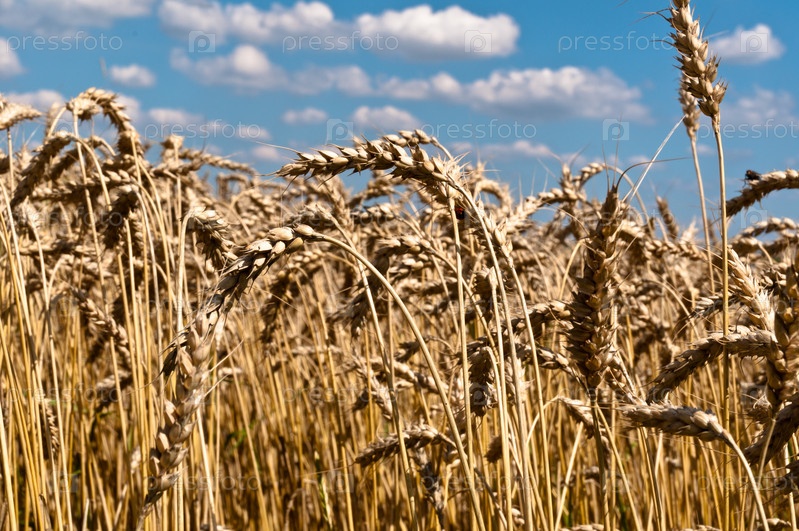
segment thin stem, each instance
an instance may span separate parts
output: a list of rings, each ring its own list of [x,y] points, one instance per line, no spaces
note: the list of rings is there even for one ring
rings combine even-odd
[[[387,381],[392,413],[392,419],[398,439],[399,451],[401,463],[408,493],[408,503],[411,520],[411,529],[418,530],[415,489],[415,485],[411,473],[411,466],[404,438],[404,424],[399,409],[393,359],[389,354],[385,344],[373,296],[369,284],[369,280],[364,267],[360,261],[356,261],[363,285],[368,303],[382,362],[387,374]],[[348,246],[354,250],[354,244],[347,235],[347,233],[335,219],[331,218],[333,224],[347,241]],[[367,366],[367,371],[372,371],[371,366]],[[388,314],[392,311],[389,307]]]
[[[727,223],[726,206],[726,190],[723,147],[720,131],[720,114],[716,113],[712,118],[713,129],[717,147],[720,188],[721,218],[722,274],[722,329],[725,334],[729,331],[729,260]],[[727,351],[726,345],[722,345],[722,366],[720,386],[721,404],[721,423],[725,430],[730,430],[730,413],[729,402],[730,380],[730,360]],[[731,501],[729,492],[725,487],[724,496],[725,509],[724,514],[724,529],[730,529],[730,505]],[[724,474],[726,478],[732,478],[731,461],[728,460],[724,468]]]
[[[700,205],[703,224],[703,228],[706,251],[707,256],[708,276],[711,287],[711,292],[715,291],[715,279],[713,274],[712,257],[712,253],[710,241],[711,229],[706,209],[706,203],[700,165],[698,157],[698,151],[695,133],[690,137],[691,143],[692,157],[696,175],[700,200]]]
[[[463,444],[458,434],[457,422],[451,407],[447,399],[447,393],[426,342],[413,317],[404,302],[389,281],[367,259],[351,246],[341,241],[315,231],[311,237],[336,246],[355,257],[381,283],[398,306],[401,312],[407,321],[415,338],[418,342],[425,361],[430,371],[443,406],[458,454],[461,461],[461,467],[464,471],[475,517],[476,517],[479,531],[485,531],[485,523],[482,517],[479,500],[473,478],[465,471],[472,465],[468,460]]]
[[[746,472],[751,485],[759,518],[760,518],[763,531],[769,531],[768,518],[765,511],[759,491],[758,484],[750,467],[743,453],[737,444],[733,441],[731,436],[727,436],[726,441],[729,447],[733,449],[734,453],[738,456]]]
[[[474,463],[474,444],[472,430],[472,422],[471,401],[468,396],[470,388],[469,366],[467,347],[464,287],[460,280],[457,284],[458,310],[458,330],[460,346],[463,387],[467,394],[464,403],[465,416],[466,420],[465,427],[466,449],[469,463]],[[463,270],[461,252],[462,245],[455,210],[454,198],[450,197],[448,201],[451,224],[452,222],[455,250],[455,268],[456,278],[463,279]],[[472,482],[474,481],[471,466],[463,472],[470,476]],[[472,513],[472,521],[470,527],[475,528],[474,513]]]

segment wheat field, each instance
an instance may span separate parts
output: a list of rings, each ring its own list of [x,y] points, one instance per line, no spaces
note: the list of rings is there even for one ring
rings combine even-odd
[[[180,136],[145,146],[115,94],[92,87],[45,115],[28,106],[0,99],[2,211],[0,241],[0,520],[2,529],[540,529],[544,530],[796,529],[799,410],[799,227],[794,219],[769,218],[729,235],[726,222],[775,191],[799,187],[799,172],[792,169],[752,175],[740,189],[727,190],[722,140],[724,84],[688,0],[675,0],[666,13],[683,79],[676,89],[696,160],[698,121],[711,120],[719,165],[696,170],[703,207],[696,225],[681,227],[662,198],[653,217],[638,207],[642,168],[626,171],[605,160],[562,170],[556,187],[521,200],[498,178],[418,129],[300,153],[271,173],[184,146]],[[721,207],[704,206],[703,178],[721,183]],[[354,193],[346,184],[352,172],[370,176],[367,186]],[[16,130],[36,122],[41,136],[20,142]],[[591,196],[586,184],[601,179],[605,194]]]

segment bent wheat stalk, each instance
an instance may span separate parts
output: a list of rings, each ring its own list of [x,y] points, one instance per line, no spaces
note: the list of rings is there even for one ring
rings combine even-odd
[[[751,484],[758,514],[764,530],[769,531],[769,522],[760,496],[758,484],[744,454],[734,440],[731,434],[723,428],[715,414],[690,407],[676,407],[659,404],[630,406],[625,408],[621,411],[635,426],[653,428],[665,433],[698,438],[705,441],[721,440],[734,451],[741,461],[745,469]]]
[[[149,466],[150,476],[148,492],[139,516],[139,529],[157,501],[179,479],[180,471],[176,470],[188,453],[186,442],[193,432],[196,421],[195,416],[205,396],[205,384],[208,378],[212,339],[217,328],[247,287],[267,268],[282,256],[300,249],[313,231],[309,227],[301,225],[294,228],[286,227],[277,228],[270,231],[267,238],[252,243],[246,247],[240,257],[224,271],[212,294],[205,302],[191,325],[177,336],[169,346],[162,372],[167,379],[174,371],[177,375],[174,400],[164,400],[163,423],[157,434],[154,447],[150,449]]]

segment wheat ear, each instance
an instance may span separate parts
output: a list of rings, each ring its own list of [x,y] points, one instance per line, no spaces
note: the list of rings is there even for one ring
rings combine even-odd
[[[224,271],[212,294],[204,303],[192,324],[171,343],[162,371],[167,378],[173,372],[178,373],[174,400],[165,400],[163,423],[156,436],[155,445],[150,451],[149,464],[150,477],[148,492],[140,513],[140,527],[155,503],[177,480],[180,474],[176,469],[183,461],[188,451],[186,441],[192,433],[196,421],[194,417],[203,401],[205,394],[205,383],[209,375],[208,361],[211,353],[211,345],[216,329],[245,290],[264,270],[282,256],[300,249],[305,241],[313,232],[309,227],[302,225],[294,228],[284,227],[270,230],[267,238],[252,243],[245,248],[240,257]]]

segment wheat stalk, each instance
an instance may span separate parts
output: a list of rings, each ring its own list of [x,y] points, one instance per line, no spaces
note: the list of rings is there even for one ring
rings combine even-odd
[[[177,371],[176,390],[174,400],[164,400],[163,423],[159,430],[148,461],[151,477],[147,495],[140,513],[140,526],[154,504],[177,480],[180,473],[175,470],[184,460],[188,451],[185,443],[192,433],[196,421],[194,417],[203,402],[205,394],[205,384],[209,374],[208,359],[211,353],[211,341],[219,323],[223,321],[234,303],[251,283],[270,265],[284,255],[295,251],[302,247],[305,239],[311,236],[313,232],[307,225],[293,228],[285,227],[270,230],[268,239],[260,240],[249,244],[242,253],[223,273],[215,288],[198,313],[193,323],[170,344],[162,372],[166,378]]]

